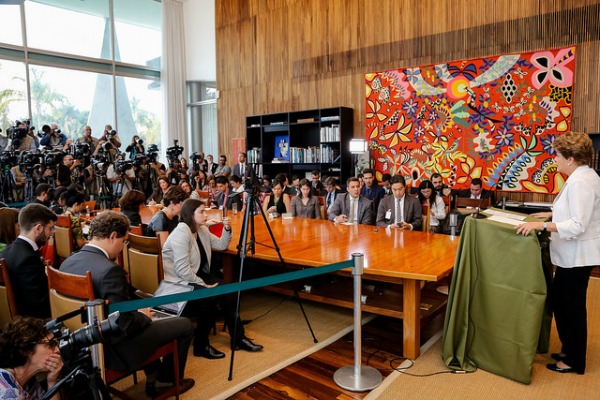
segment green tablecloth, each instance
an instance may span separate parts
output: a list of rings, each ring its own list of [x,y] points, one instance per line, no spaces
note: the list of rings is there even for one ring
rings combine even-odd
[[[443,351],[443,360],[449,368],[471,371],[478,368],[527,384],[531,382],[532,362],[537,350],[547,353],[551,318],[545,309],[547,285],[543,267],[539,241],[535,232],[526,237],[517,235],[513,226],[484,219],[474,219],[468,216],[463,226],[452,280],[444,326]],[[536,220],[528,216],[528,220]]]

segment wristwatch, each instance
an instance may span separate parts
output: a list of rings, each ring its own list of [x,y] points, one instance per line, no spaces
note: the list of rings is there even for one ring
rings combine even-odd
[[[546,232],[547,230],[547,224],[549,223],[545,222],[543,224],[543,231]]]

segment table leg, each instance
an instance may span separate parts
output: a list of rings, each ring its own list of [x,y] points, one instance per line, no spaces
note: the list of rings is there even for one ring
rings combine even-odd
[[[403,279],[403,349],[404,357],[415,360],[420,354],[420,300],[421,296],[420,281],[412,279]]]

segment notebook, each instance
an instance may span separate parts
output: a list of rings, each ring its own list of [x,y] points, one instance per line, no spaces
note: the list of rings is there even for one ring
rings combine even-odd
[[[152,308],[152,310],[155,314],[153,319],[160,319],[181,316],[182,313],[187,301],[183,301],[181,302],[165,304]],[[194,286],[162,280],[153,296],[154,297],[158,297],[168,295],[193,291]]]

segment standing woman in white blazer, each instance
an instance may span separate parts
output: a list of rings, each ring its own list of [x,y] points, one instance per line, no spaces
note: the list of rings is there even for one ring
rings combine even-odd
[[[567,175],[567,180],[554,202],[551,212],[533,214],[540,218],[551,218],[551,222],[531,222],[522,224],[516,227],[518,234],[528,235],[531,230],[546,231],[551,232],[550,252],[552,263],[557,267],[549,294],[559,337],[562,344],[561,352],[550,355],[558,362],[547,364],[547,368],[555,372],[584,374],[586,365],[587,333],[587,321],[586,298],[588,283],[592,269],[600,264],[600,178],[596,172],[587,165],[591,162],[594,149],[591,139],[587,134],[572,132],[568,132],[555,139],[553,146],[557,154],[554,161],[558,172]]]

